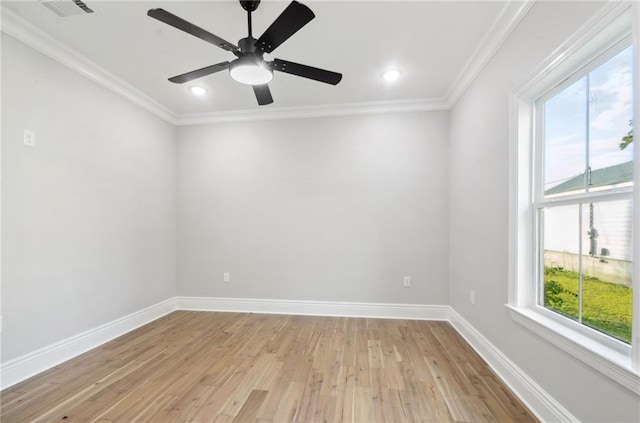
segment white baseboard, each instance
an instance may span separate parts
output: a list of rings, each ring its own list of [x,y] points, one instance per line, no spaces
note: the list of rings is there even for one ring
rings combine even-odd
[[[0,368],[0,387],[4,389],[79,355],[89,350],[97,347],[113,339],[161,317],[175,310],[175,297],[174,297],[95,328],[63,340],[3,363]]]
[[[190,297],[176,297],[177,310],[190,310],[226,312],[244,312],[257,313],[352,317],[425,320],[448,320],[450,307],[446,305],[427,305],[405,304],[333,302],[319,301],[283,300],[261,299],[223,298]]]
[[[487,363],[500,378],[542,422],[578,422],[580,421],[559,403],[483,335],[451,307],[449,321],[460,334]]]
[[[448,305],[431,305],[339,302],[199,297],[174,297],[150,307],[4,363],[0,368],[1,381],[0,386],[4,389],[74,357],[167,314],[177,309],[182,310],[307,315],[422,320],[434,320],[449,321],[460,334],[537,417],[542,421],[578,422],[578,420],[468,322]]]

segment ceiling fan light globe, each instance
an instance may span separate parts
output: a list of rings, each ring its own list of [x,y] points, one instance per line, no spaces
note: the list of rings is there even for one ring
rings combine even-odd
[[[263,85],[269,82],[273,79],[273,75],[272,71],[263,65],[250,60],[243,60],[239,59],[238,61],[232,62],[229,69],[230,75],[234,80],[243,84],[252,85]]]

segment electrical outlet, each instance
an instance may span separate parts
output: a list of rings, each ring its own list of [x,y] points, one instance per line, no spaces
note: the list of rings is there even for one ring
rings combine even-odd
[[[405,276],[403,282],[404,287],[411,287],[411,277],[409,276]]]
[[[475,303],[475,291],[471,290],[469,292],[469,298],[470,304],[474,305]]]
[[[225,272],[223,275],[223,279],[224,283],[229,283],[230,281],[230,273]]]
[[[24,129],[23,134],[23,145],[31,147],[35,147],[35,133],[32,131]]]

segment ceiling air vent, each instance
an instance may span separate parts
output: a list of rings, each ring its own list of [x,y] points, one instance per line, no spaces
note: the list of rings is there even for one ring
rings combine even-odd
[[[66,17],[94,13],[94,11],[87,6],[83,1],[77,0],[59,0],[55,1],[41,1],[44,6],[53,12],[57,15],[61,17]]]

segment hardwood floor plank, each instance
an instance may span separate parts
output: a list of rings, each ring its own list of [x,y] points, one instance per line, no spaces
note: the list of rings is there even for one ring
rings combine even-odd
[[[486,422],[536,422],[535,418],[448,323],[419,321],[307,316],[295,316],[177,311],[1,392],[0,398],[0,419],[3,423],[59,421],[84,423],[137,422],[254,422],[272,423],[293,422]]]
[[[303,389],[303,384],[299,382],[289,382],[287,389],[279,402],[274,416],[272,421],[279,422],[294,422],[299,407],[299,403]]]
[[[274,354],[263,354],[258,357],[256,362],[247,369],[244,377],[236,389],[230,394],[228,399],[221,411],[221,414],[227,415],[236,416],[243,405],[247,400],[250,395],[258,386],[260,382],[265,375],[267,370],[274,360],[275,356]]]
[[[217,415],[213,421],[213,423],[231,423],[234,421],[235,417],[233,416],[221,415]]]
[[[371,388],[369,387],[356,386],[354,396],[354,422],[374,422],[374,413]]]
[[[451,394],[443,397],[446,404],[448,410],[452,417],[453,421],[460,423],[473,423],[475,419],[472,412],[467,408],[465,400],[463,401],[464,398],[459,396],[455,394]]]
[[[267,395],[256,415],[256,419],[269,420],[273,419],[279,406],[280,399],[283,397],[289,386],[289,381],[278,380],[273,382],[267,391]]]
[[[320,414],[319,407],[320,393],[323,380],[323,377],[322,373],[313,371],[310,375],[309,379],[307,380],[302,394],[299,408],[296,417],[297,421],[306,422],[313,421],[317,421],[318,416],[316,415]]]
[[[133,361],[114,371],[110,374],[79,391],[73,393],[62,401],[48,408],[44,413],[37,416],[29,417],[29,420],[36,422],[45,422],[53,420],[62,420],[67,414],[66,409],[70,408],[75,404],[83,402],[92,396],[97,392],[101,391],[110,387],[124,377],[144,366],[145,362],[137,363]]]
[[[464,399],[467,405],[476,422],[483,423],[497,423],[497,421],[485,404],[479,397],[473,396],[469,396]]]
[[[137,414],[133,416],[122,416],[125,417],[130,417],[130,419],[125,421],[133,423],[141,423],[159,421],[156,417],[158,414],[166,412],[169,408],[171,403],[172,403],[176,400],[171,396],[163,394],[160,394],[154,401],[146,403],[146,406],[139,410]]]
[[[268,391],[262,390],[253,390],[250,394],[245,402],[242,406],[236,417],[234,418],[233,423],[240,423],[251,422],[255,419],[258,412],[262,404],[267,397]]]

